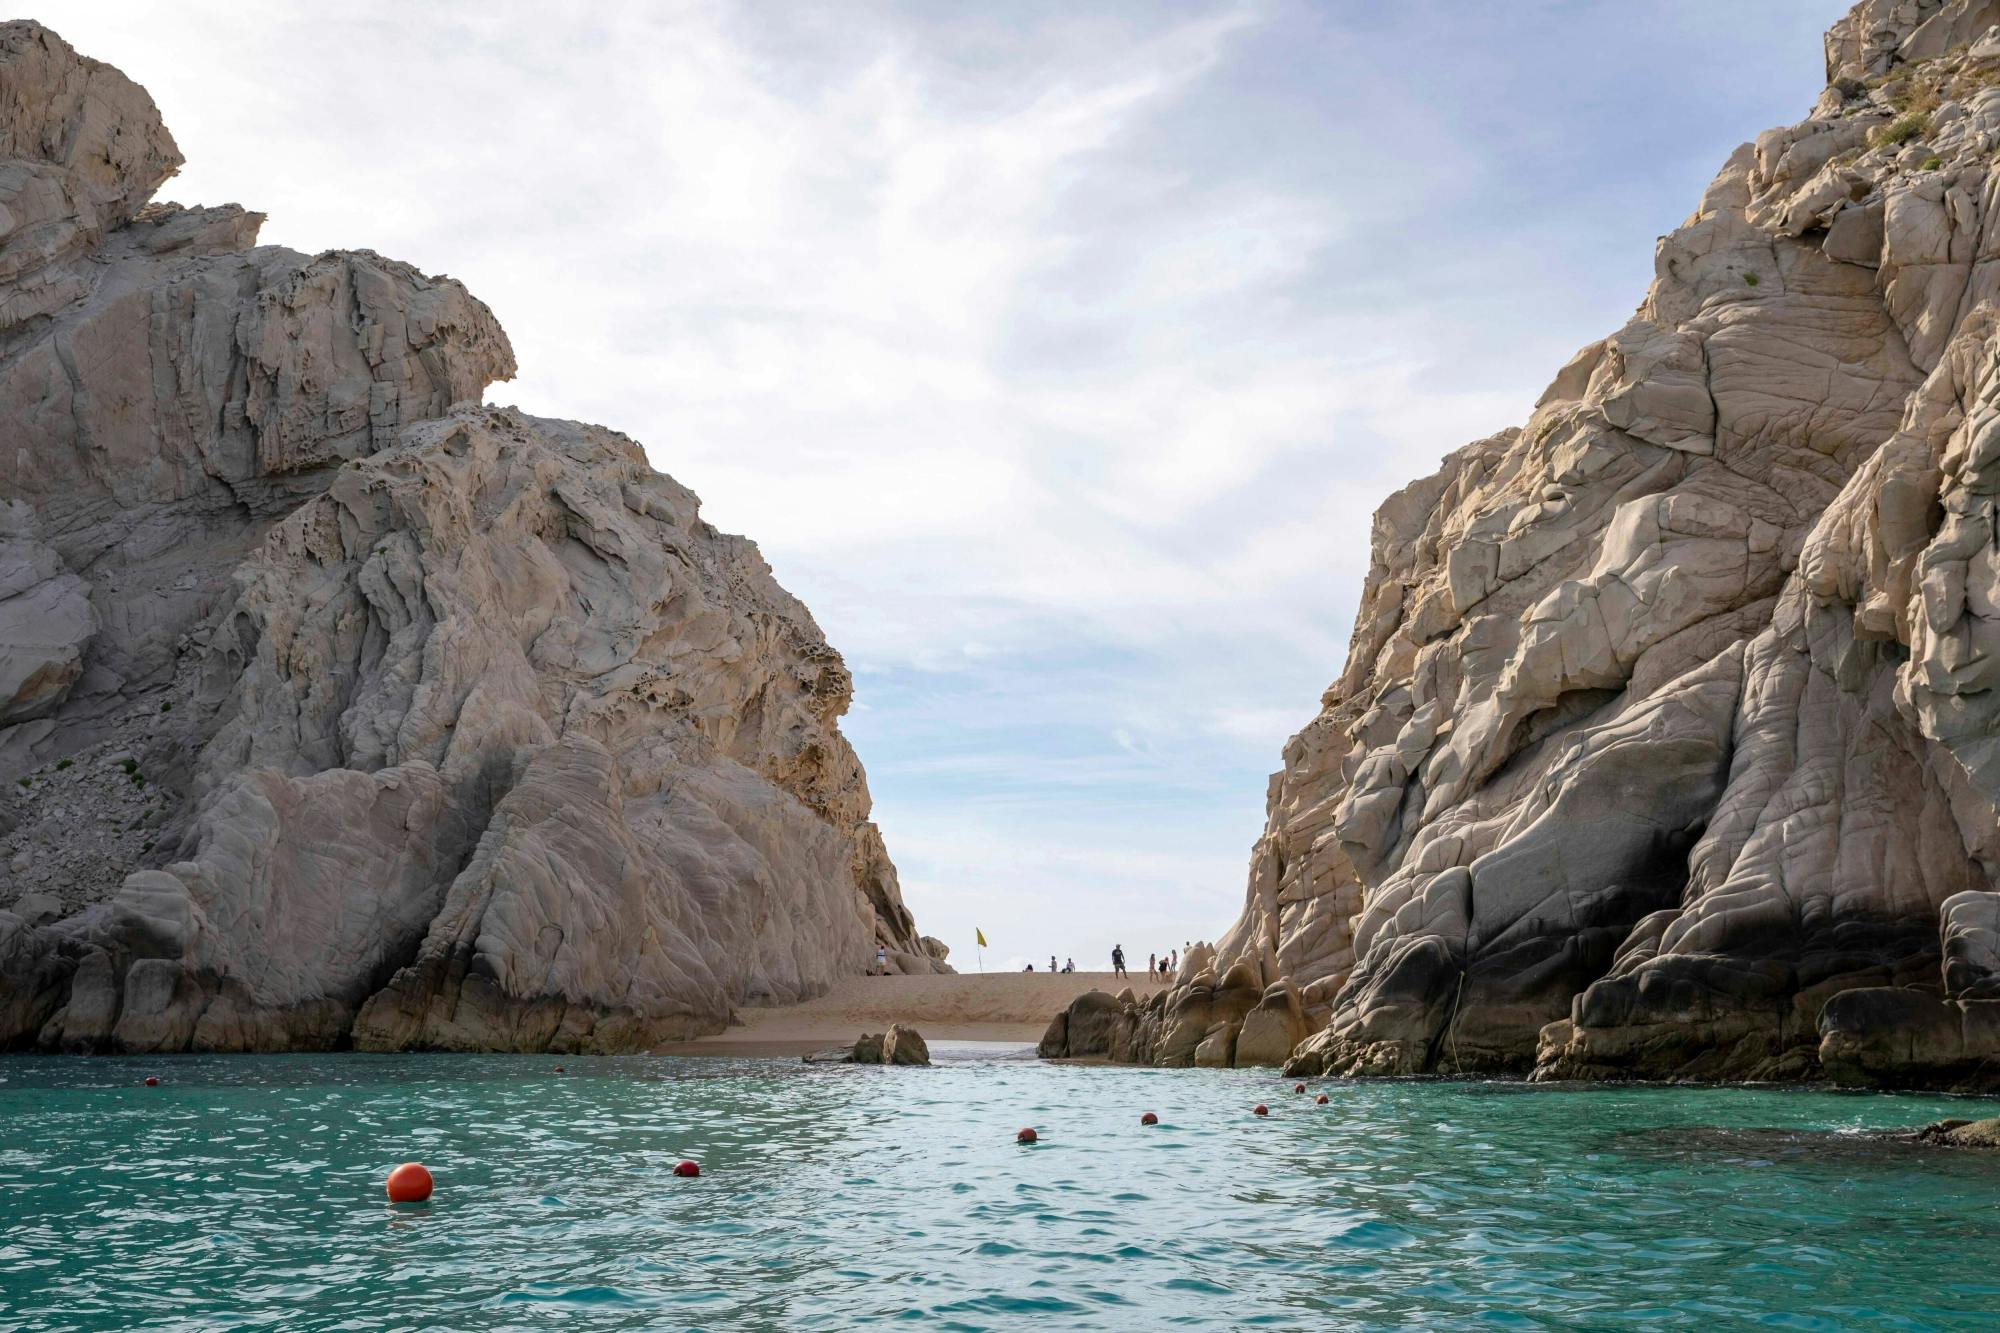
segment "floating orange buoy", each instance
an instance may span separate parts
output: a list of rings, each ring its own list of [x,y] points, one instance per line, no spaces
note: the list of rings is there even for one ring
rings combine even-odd
[[[1316,1099],[1316,1104],[1321,1105],[1328,1104],[1329,1098],[1327,1094],[1321,1093]]]
[[[1032,1144],[1037,1142],[1038,1138],[1036,1130],[1032,1128],[1021,1128],[1017,1134],[1017,1143],[1026,1144]]]
[[[1154,1125],[1158,1124],[1158,1116],[1154,1113],[1149,1111],[1142,1114],[1139,1122],[1143,1125]]]
[[[159,1085],[159,1081],[157,1077],[149,1076],[144,1081],[144,1085],[150,1087],[154,1087]]]
[[[1268,1109],[1266,1105],[1259,1103],[1253,1109],[1253,1115],[1261,1116],[1268,1116]]]
[[[1296,1094],[1304,1093],[1307,1087],[1301,1082],[1294,1084],[1293,1092]]]
[[[387,1178],[386,1189],[389,1199],[395,1203],[414,1203],[429,1200],[433,1191],[433,1177],[421,1163],[409,1162],[396,1167]]]

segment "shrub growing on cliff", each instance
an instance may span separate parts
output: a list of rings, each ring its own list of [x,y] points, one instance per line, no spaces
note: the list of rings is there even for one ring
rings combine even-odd
[[[1899,146],[1928,132],[1930,125],[1929,111],[1909,112],[1892,122],[1869,131],[1869,142],[1872,147],[1888,147]]]

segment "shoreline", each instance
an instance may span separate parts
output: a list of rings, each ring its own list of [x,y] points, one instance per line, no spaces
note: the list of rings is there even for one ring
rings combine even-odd
[[[852,1042],[864,1032],[880,1032],[896,1021],[914,1027],[929,1044],[964,1042],[1000,1043],[1030,1047],[1037,1045],[1052,1019],[1082,993],[1102,989],[1114,994],[1129,986],[1141,1000],[1167,986],[1109,972],[994,973],[863,976],[839,981],[825,994],[797,1004],[742,1009],[722,1032],[686,1041],[665,1043],[649,1048],[652,1054],[712,1056],[801,1055]]]

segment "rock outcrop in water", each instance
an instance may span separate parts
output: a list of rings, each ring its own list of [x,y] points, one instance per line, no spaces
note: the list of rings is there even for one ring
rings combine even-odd
[[[1526,425],[1469,445],[1381,506],[1349,662],[1275,775],[1242,915],[1211,957],[1191,957],[1163,1002],[1068,1016],[1068,1053],[1085,1037],[1150,1063],[1274,1063],[1337,1074],[1531,1070],[1543,1077],[1835,1078],[1874,1083],[2000,1087],[2000,313],[2000,4],[1986,0],[1865,0],[1827,35],[1828,86],[1806,120],[1738,148],[1685,224],[1657,244],[1655,281],[1633,320],[1562,367]]]
[[[1945,1146],[1989,1149],[2000,1147],[2000,1117],[1982,1120],[1950,1119],[1934,1122],[1916,1131],[1914,1136],[1918,1142]]]
[[[623,1049],[718,1028],[738,1003],[800,999],[872,966],[879,942],[903,971],[950,970],[916,933],[875,825],[862,768],[837,728],[852,682],[804,607],[778,587],[752,544],[708,527],[691,492],[649,468],[639,447],[613,431],[478,405],[484,388],[515,370],[506,334],[462,286],[363,251],[302,254],[254,244],[259,214],[147,202],[182,159],[145,91],[32,22],[0,27],[0,654],[0,1047],[145,1050],[364,1047]]]
[[[929,1065],[930,1061],[927,1043],[915,1028],[897,1021],[881,1033],[862,1033],[851,1046],[834,1047],[802,1056],[803,1063],[820,1063],[908,1065]]]

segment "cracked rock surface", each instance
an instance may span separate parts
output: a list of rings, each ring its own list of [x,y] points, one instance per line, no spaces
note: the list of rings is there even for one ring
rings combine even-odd
[[[1833,1078],[1856,1083],[2000,1088],[2000,315],[2000,4],[1985,0],[1863,0],[1827,34],[1828,87],[1805,120],[1737,148],[1685,223],[1657,244],[1655,280],[1631,321],[1563,366],[1526,424],[1465,447],[1381,506],[1348,662],[1274,775],[1241,917],[1212,950],[1191,950],[1173,992],[1145,1007],[1100,995],[1052,1028],[1043,1051],[1160,1063],[1271,1063],[1331,1075],[1514,1071],[1545,1077]]]
[[[154,1050],[326,1047],[625,1050],[718,1029],[737,1005],[804,998],[871,966],[879,943],[904,971],[949,970],[917,933],[874,824],[863,770],[836,725],[852,694],[845,664],[749,543],[703,523],[696,500],[615,431],[480,405],[485,387],[514,373],[512,349],[492,313],[457,283],[366,252],[301,253],[254,245],[260,214],[148,202],[182,159],[146,92],[34,22],[0,26],[0,639],[0,1047]]]

